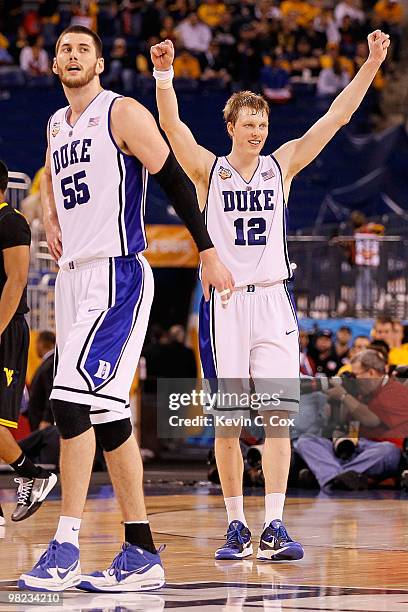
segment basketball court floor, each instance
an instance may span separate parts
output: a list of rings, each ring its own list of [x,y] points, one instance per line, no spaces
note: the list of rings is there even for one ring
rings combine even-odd
[[[266,610],[283,611],[408,612],[408,498],[399,492],[389,491],[349,494],[332,497],[306,491],[294,491],[287,501],[285,519],[290,535],[305,545],[305,557],[301,562],[272,564],[257,562],[255,557],[238,562],[215,562],[213,554],[222,541],[226,528],[223,500],[217,488],[204,483],[189,487],[146,484],[147,505],[156,545],[165,544],[166,548],[162,555],[167,574],[167,586],[157,592],[138,594],[91,594],[73,590],[63,593],[63,602],[46,605],[9,604],[10,594],[16,593],[16,580],[21,572],[32,567],[55,532],[60,507],[58,490],[33,517],[19,524],[7,520],[5,527],[0,527],[0,611],[35,610],[160,611],[165,609],[202,612],[220,610],[227,612]],[[84,573],[107,567],[118,552],[123,532],[120,522],[118,507],[109,484],[92,484],[81,529],[81,563]],[[263,519],[263,497],[261,491],[254,490],[246,499],[246,515],[256,543]],[[14,506],[14,490],[2,489],[0,499],[7,518]]]

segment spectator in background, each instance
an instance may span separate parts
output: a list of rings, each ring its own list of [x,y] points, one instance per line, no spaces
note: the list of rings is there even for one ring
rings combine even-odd
[[[307,37],[302,36],[296,43],[294,52],[291,58],[291,72],[292,76],[300,76],[307,80],[312,76],[318,76],[320,69],[320,61],[314,52],[311,44]]]
[[[71,10],[72,16],[70,25],[81,25],[90,29],[96,32],[97,30],[97,16],[99,11],[98,4],[97,0],[76,0],[72,5]]]
[[[106,77],[106,82],[109,88],[116,89],[129,93],[133,91],[136,71],[135,70],[133,61],[129,55],[125,38],[117,38],[114,41],[110,57],[110,64],[108,73]]]
[[[221,51],[224,57],[230,60],[233,54],[236,43],[236,36],[233,29],[233,20],[231,12],[228,11],[223,14],[221,18],[219,26],[214,30],[214,39],[220,46]]]
[[[326,68],[322,69],[319,75],[317,85],[317,96],[327,96],[334,97],[344,89],[350,81],[350,74],[342,67],[339,59],[335,59],[331,68]]]
[[[340,52],[344,55],[350,58],[354,58],[357,43],[365,37],[361,27],[358,21],[353,21],[349,15],[345,14],[339,28],[340,40]]]
[[[408,344],[402,344],[403,334],[403,327],[399,320],[395,321],[390,317],[386,316],[378,316],[375,321],[371,334],[374,340],[381,340],[385,342],[389,348],[388,361],[388,365],[408,365]]]
[[[169,14],[173,17],[174,21],[178,23],[182,21],[187,18],[190,13],[192,9],[191,2],[188,0],[175,0],[175,2],[171,4],[168,8]]]
[[[201,76],[201,81],[213,81],[224,87],[228,85],[231,81],[231,77],[225,65],[219,46],[216,42],[212,41],[207,52],[204,54],[203,63],[203,72]]]
[[[29,389],[29,399],[27,411],[27,415],[30,425],[32,431],[45,429],[54,423],[51,407],[51,403],[49,399],[51,393],[53,382],[54,355],[55,349],[55,334],[50,331],[43,331],[38,334],[36,342],[36,352],[41,361],[41,363],[35,373]]]
[[[359,353],[371,346],[370,340],[369,336],[359,335],[355,337],[355,338],[349,351],[348,357],[348,361],[350,361]],[[352,372],[351,362],[346,363],[338,370],[337,375],[339,376],[345,372]]]
[[[362,24],[364,23],[366,18],[364,13],[359,7],[356,0],[343,0],[337,4],[334,11],[334,15],[337,23],[339,27],[342,25],[344,16],[348,15],[352,21],[356,21]]]
[[[299,333],[300,353],[300,369],[301,373],[307,376],[315,376],[316,372],[316,365],[314,361],[309,354],[309,350],[310,338],[308,332],[305,330],[300,329]]]
[[[388,348],[388,365],[406,365],[399,360],[406,361],[407,353],[406,345],[395,346],[396,338],[394,328],[394,322],[392,318],[383,314],[375,319],[374,326],[371,332],[372,338],[376,341],[381,341],[385,342]]]
[[[408,365],[408,343],[404,343],[405,330],[403,325],[400,320],[393,320],[393,339],[389,358],[391,364],[400,365]]]
[[[23,26],[19,26],[16,37],[10,49],[10,51],[16,64],[20,65],[20,57],[22,49],[28,46],[28,40],[27,35]]]
[[[400,61],[400,55],[402,32],[402,24],[404,15],[404,11],[401,3],[397,0],[379,0],[374,7],[374,12],[380,23],[379,27],[383,28],[392,37],[392,59],[396,62]]]
[[[186,49],[180,49],[178,54],[173,63],[174,73],[175,78],[180,79],[187,79],[195,81],[199,79],[201,75],[201,71],[200,64],[197,58],[193,55]]]
[[[191,12],[187,18],[179,25],[175,29],[180,45],[189,51],[195,54],[201,54],[207,51],[212,38],[212,34],[210,29],[207,25],[200,21],[196,12]]]
[[[163,40],[169,39],[175,44],[177,39],[177,35],[175,30],[175,26],[174,19],[169,15],[165,15],[162,21],[162,28],[160,31],[160,39]]]
[[[282,17],[289,17],[294,19],[295,23],[299,26],[305,26],[308,22],[312,20],[317,16],[313,6],[307,2],[303,0],[283,0],[280,6]]]
[[[329,377],[334,376],[342,365],[341,361],[335,353],[333,341],[333,334],[328,328],[317,332],[314,343],[309,349],[309,353],[316,365],[316,372],[319,374],[323,374]]]
[[[261,0],[255,4],[255,18],[260,21],[265,20],[271,21],[272,20],[280,20],[282,16],[280,8],[277,1],[271,0]]]
[[[354,75],[355,71],[354,66],[352,60],[351,60],[340,53],[340,49],[338,44],[334,44],[328,43],[325,53],[321,56],[320,61],[322,69],[328,69],[333,68],[335,62],[338,62],[343,73],[344,69],[348,73],[350,80]]]
[[[212,29],[216,28],[220,25],[222,17],[226,11],[226,7],[224,3],[217,0],[203,0],[199,6],[197,12],[198,17],[200,18],[202,22],[206,24]]]
[[[314,20],[313,25],[314,30],[319,33],[324,35],[326,42],[323,48],[325,48],[327,44],[338,44],[340,41],[340,36],[339,32],[333,13],[330,9],[325,8]]]
[[[281,62],[275,57],[270,55],[263,55],[263,66],[260,72],[260,82],[263,94],[267,100],[276,103],[284,103],[289,101],[292,97],[292,93],[290,85],[290,76],[288,70],[283,67]]]
[[[49,57],[44,48],[44,40],[42,36],[38,36],[30,40],[30,46],[23,48],[20,55],[20,66],[27,78],[29,84],[37,84],[41,86],[52,83]]]
[[[346,326],[341,326],[336,332],[334,348],[336,354],[339,360],[341,360],[344,365],[349,356],[350,350],[350,345],[352,337],[352,333],[350,327]]]
[[[44,172],[44,167],[41,167],[36,173],[32,182],[29,193],[21,202],[20,206],[22,212],[31,226],[34,222],[37,227],[42,225],[42,211],[40,195],[40,184],[41,178]]]
[[[366,350],[354,357],[352,361],[352,371],[358,380],[362,401],[350,395],[341,384],[330,387],[326,393],[329,398],[341,401],[349,419],[357,421],[361,424],[358,442],[353,454],[347,459],[339,457],[335,453],[332,441],[317,437],[301,437],[297,443],[297,451],[307,464],[316,477],[321,487],[331,487],[352,490],[367,488],[369,477],[380,480],[397,474],[399,466],[401,454],[397,444],[401,447],[402,439],[408,435],[408,389],[398,382],[387,378],[385,362],[381,355],[372,350]],[[372,441],[376,439],[384,441]],[[388,440],[393,439],[395,443]]]
[[[58,11],[58,0],[39,0],[38,12],[41,22],[41,32],[47,45],[52,45],[55,41],[57,37],[56,34],[56,29],[60,21],[60,17]]]

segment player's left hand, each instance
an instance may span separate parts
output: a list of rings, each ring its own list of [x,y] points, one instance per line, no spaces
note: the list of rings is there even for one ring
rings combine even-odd
[[[387,55],[387,50],[391,43],[389,35],[384,33],[380,30],[376,30],[367,36],[369,50],[369,59],[373,60],[381,64],[385,59]]]
[[[235,283],[235,282],[229,270],[224,265],[219,258],[215,248],[211,248],[201,252],[200,256],[202,264],[202,269],[201,280],[203,289],[204,297],[207,302],[210,298],[210,287],[213,286],[220,293],[222,305],[227,305],[228,301],[231,296]]]

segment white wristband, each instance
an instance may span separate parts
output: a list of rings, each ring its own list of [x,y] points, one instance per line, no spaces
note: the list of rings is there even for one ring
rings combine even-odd
[[[169,70],[163,71],[156,70],[155,67],[153,71],[153,76],[156,81],[157,87],[165,89],[172,87],[172,82],[174,75],[174,70],[172,65]]]

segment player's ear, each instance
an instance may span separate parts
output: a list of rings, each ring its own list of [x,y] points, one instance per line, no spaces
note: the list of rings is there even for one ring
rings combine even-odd
[[[234,133],[234,125],[230,122],[228,122],[227,125],[227,130],[230,137],[232,138]]]
[[[54,74],[58,74],[57,63],[56,59],[54,56],[52,66],[52,70]]]
[[[98,58],[96,66],[96,73],[97,75],[101,74],[104,70],[104,58],[100,57],[101,58]]]

